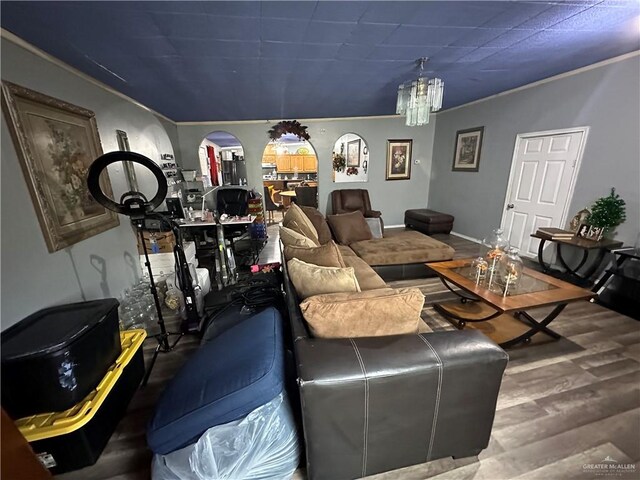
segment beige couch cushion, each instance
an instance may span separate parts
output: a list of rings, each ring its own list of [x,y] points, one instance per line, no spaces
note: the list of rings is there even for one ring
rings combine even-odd
[[[421,320],[420,316],[424,302],[424,297],[418,288],[400,289],[383,288],[356,293],[340,293],[314,296],[307,299],[300,304],[302,313],[314,336],[321,338],[338,338],[369,337],[418,333]]]
[[[345,245],[338,245],[338,248],[343,258],[349,256],[357,256],[355,252],[349,247]]]
[[[321,245],[318,239],[318,233],[308,216],[303,212],[301,208],[294,203],[292,203],[283,217],[282,225],[285,227],[295,231],[313,240],[317,245]]]
[[[337,242],[343,245],[349,245],[354,242],[373,239],[371,231],[361,211],[355,211],[353,212],[327,216],[327,220],[331,228],[331,230]]]
[[[285,246],[284,251],[285,260],[288,261],[295,258],[307,263],[320,266],[344,268],[351,265],[346,265],[336,243],[331,240],[325,244],[318,247]],[[357,270],[356,277],[358,277]]]
[[[319,245],[313,240],[295,231],[285,227],[280,226],[279,231],[279,235],[282,242],[284,246],[297,246],[316,247]]]
[[[452,259],[455,251],[448,245],[418,232],[411,230],[396,230],[386,229],[384,238],[356,242],[349,245],[351,249],[369,265],[391,265],[432,262]]]
[[[384,288],[387,286],[383,279],[363,260],[355,255],[341,257],[346,267],[354,267],[355,275],[362,291]]]
[[[287,262],[287,269],[289,276],[300,299],[305,299],[311,296],[329,293],[344,292],[361,292],[353,267],[346,268],[324,267],[307,263],[295,258]]]
[[[325,218],[322,213],[315,208],[307,206],[299,206],[302,210],[309,219],[313,225],[317,232],[318,240],[320,244],[324,244],[332,240],[332,236],[331,231],[327,222]]]

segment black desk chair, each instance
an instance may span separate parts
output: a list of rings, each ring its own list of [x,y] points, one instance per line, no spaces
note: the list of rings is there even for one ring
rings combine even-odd
[[[318,190],[317,186],[312,187],[310,186],[299,186],[295,188],[296,197],[295,198],[295,203],[300,206],[306,206],[310,207],[317,208],[318,204],[317,191]]]
[[[216,195],[216,202],[217,210],[220,215],[225,214],[232,216],[244,216],[248,215],[248,209],[249,191],[244,189],[236,188],[220,188]],[[233,239],[242,235],[248,230],[248,225],[229,225],[224,227],[224,236],[233,242]]]

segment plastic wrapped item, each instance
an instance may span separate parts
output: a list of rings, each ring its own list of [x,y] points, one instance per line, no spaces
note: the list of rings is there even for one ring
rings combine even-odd
[[[154,455],[152,463],[152,480],[234,480],[238,479],[253,480],[286,479],[291,478],[298,465],[300,455],[296,427],[291,409],[285,395],[281,393],[271,401],[256,409],[242,419],[213,427],[206,431],[196,443],[166,455]]]

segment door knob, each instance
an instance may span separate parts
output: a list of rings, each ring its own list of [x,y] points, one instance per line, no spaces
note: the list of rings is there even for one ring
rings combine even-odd
[[[510,203],[507,206],[507,210],[512,209],[514,208],[514,204]]]

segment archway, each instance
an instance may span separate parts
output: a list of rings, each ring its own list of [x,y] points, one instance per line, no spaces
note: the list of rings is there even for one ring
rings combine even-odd
[[[318,159],[316,151],[310,142],[300,138],[296,135],[291,133],[285,133],[277,140],[270,141],[265,147],[262,158],[262,176],[265,189],[265,195],[269,196],[274,204],[269,206],[277,213],[269,214],[273,221],[277,221],[278,216],[277,212],[286,209],[293,202],[317,207],[318,167]]]
[[[247,177],[246,166],[244,159],[244,150],[242,144],[235,136],[228,132],[224,131],[213,131],[205,136],[200,145],[198,151],[200,170],[202,176],[202,180],[205,187],[227,185],[245,185]]]

